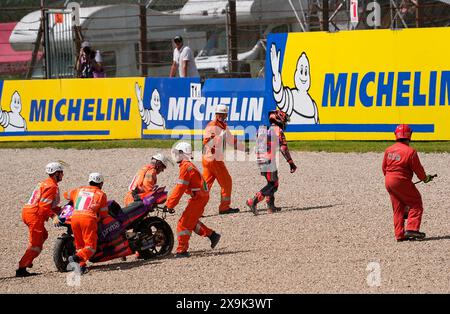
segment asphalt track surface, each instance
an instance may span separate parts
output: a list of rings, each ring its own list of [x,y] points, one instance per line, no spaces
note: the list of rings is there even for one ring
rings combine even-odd
[[[432,183],[418,185],[425,207],[421,230],[427,233],[426,241],[396,243],[393,233],[392,211],[381,170],[382,153],[292,153],[299,168],[295,174],[290,174],[288,164],[282,161],[280,167],[280,185],[275,202],[284,209],[277,214],[266,214],[265,205],[260,205],[260,215],[254,216],[245,206],[245,200],[265,184],[256,166],[253,161],[227,162],[228,168],[233,178],[233,205],[241,207],[241,213],[218,216],[219,190],[216,182],[202,221],[222,235],[221,241],[213,251],[209,246],[209,240],[193,235],[190,242],[191,257],[187,259],[167,258],[143,261],[130,257],[125,262],[118,260],[91,266],[91,270],[74,286],[67,273],[58,273],[52,261],[52,248],[57,236],[64,230],[55,228],[48,222],[49,237],[40,256],[35,261],[33,270],[39,275],[28,278],[13,278],[17,264],[27,245],[28,230],[21,220],[21,209],[38,181],[45,178],[44,165],[51,161],[61,159],[68,163],[60,186],[62,191],[86,184],[89,172],[99,171],[105,175],[104,190],[110,199],[117,199],[121,204],[129,182],[140,167],[148,162],[155,149],[67,150],[45,149],[0,150],[1,191],[0,196],[0,293],[232,293],[450,293],[450,215],[449,208],[450,154],[419,154],[426,171],[440,174]],[[159,183],[172,188],[177,180],[178,166],[172,166],[159,176]],[[186,203],[185,195],[173,216],[168,216],[168,222],[175,231],[177,220]]]

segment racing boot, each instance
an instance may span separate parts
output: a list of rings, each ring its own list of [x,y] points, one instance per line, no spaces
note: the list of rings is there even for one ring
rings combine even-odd
[[[416,231],[406,230],[405,234],[405,238],[411,240],[421,240],[425,238],[426,234],[422,232]]]
[[[266,198],[268,213],[274,213],[280,211],[281,211],[281,207],[279,207],[275,206],[274,201],[275,201],[275,197],[273,195],[272,197],[268,196]]]
[[[210,234],[209,238],[211,242],[211,248],[214,249],[218,243],[221,237],[221,235],[217,233],[214,230],[211,235]]]
[[[27,268],[19,268],[16,270],[16,274],[15,277],[27,277],[36,275],[37,274],[31,273],[30,273],[25,269]]]
[[[175,258],[183,258],[190,257],[190,253],[186,251],[184,252],[178,252],[175,254]]]
[[[257,215],[257,204],[264,199],[264,195],[260,191],[256,193],[256,194],[252,199],[248,199],[246,202],[246,204],[250,209],[253,213],[255,215]]]
[[[231,207],[227,209],[222,211],[219,211],[219,214],[228,214],[237,213],[241,210],[238,208],[231,208]]]
[[[258,199],[255,195],[255,197],[247,200],[246,203],[246,204],[249,208],[251,212],[255,215],[257,215],[257,207]]]

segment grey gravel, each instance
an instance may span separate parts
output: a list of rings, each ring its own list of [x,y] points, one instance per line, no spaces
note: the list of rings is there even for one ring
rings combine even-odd
[[[281,212],[270,215],[266,213],[264,204],[259,206],[260,214],[255,217],[245,206],[245,201],[265,184],[254,162],[227,162],[228,168],[233,178],[233,205],[241,207],[241,213],[218,216],[220,193],[216,182],[202,221],[222,235],[221,242],[211,251],[209,240],[193,235],[190,242],[191,259],[168,258],[146,261],[136,260],[133,255],[124,262],[119,260],[93,265],[91,271],[81,278],[80,286],[69,286],[67,273],[58,273],[52,261],[52,249],[55,239],[64,230],[55,228],[48,222],[49,237],[40,256],[36,259],[32,271],[41,274],[30,278],[13,278],[17,264],[27,245],[28,231],[21,219],[21,209],[38,181],[45,178],[44,165],[51,161],[61,159],[68,163],[63,180],[60,185],[62,191],[85,184],[89,172],[98,171],[105,175],[105,191],[110,199],[115,199],[122,203],[128,184],[137,170],[148,162],[155,149],[70,150],[44,149],[1,149],[0,154],[1,191],[0,196],[0,293],[262,293],[450,293],[450,216],[449,209],[450,154],[419,154],[428,173],[438,173],[439,177],[429,184],[419,184],[425,208],[421,230],[427,233],[427,241],[397,243],[394,238],[391,206],[381,171],[382,153],[313,153],[293,152],[293,157],[299,168],[296,174],[290,174],[288,164],[281,161],[279,190],[275,203],[283,208]],[[159,184],[172,188],[176,182],[178,170],[176,166],[167,169],[159,178]],[[381,279],[379,286],[369,285],[373,271],[371,262],[379,263]],[[168,221],[175,232],[177,220],[188,197],[183,197],[175,215],[168,216]]]

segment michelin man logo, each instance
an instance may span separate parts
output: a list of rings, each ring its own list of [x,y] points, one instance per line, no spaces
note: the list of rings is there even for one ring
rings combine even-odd
[[[160,95],[157,89],[153,90],[150,103],[150,109],[145,109],[143,104],[141,88],[136,81],[135,86],[136,96],[138,101],[139,111],[142,119],[147,126],[147,129],[156,130],[160,129],[161,130],[165,129],[165,120],[159,111],[161,108]]]
[[[282,81],[281,75],[279,67],[280,63],[280,51],[277,52],[275,44],[272,44],[270,52],[271,65],[273,76],[272,80],[273,92],[274,97],[280,110],[284,111],[290,118],[290,124],[319,124],[319,119],[317,105],[308,92],[311,84],[310,73],[310,64],[305,52],[302,52],[297,62],[297,66],[294,76],[295,88],[284,87]]]
[[[21,115],[22,106],[20,94],[16,90],[11,97],[10,110],[12,111],[3,111],[0,103],[0,125],[4,128],[5,132],[23,132],[27,130],[26,121]]]

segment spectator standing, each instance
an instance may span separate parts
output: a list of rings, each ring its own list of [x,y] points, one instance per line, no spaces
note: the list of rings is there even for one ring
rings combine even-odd
[[[84,41],[81,45],[81,49],[76,63],[76,68],[78,75],[78,77],[83,78],[96,78],[105,77],[105,72],[102,63],[102,58],[99,50],[94,51],[88,41]]]
[[[175,77],[177,68],[179,73],[179,77],[198,77],[199,75],[192,50],[187,46],[183,44],[183,40],[181,36],[176,36],[173,40],[175,47],[173,54],[173,62],[170,71],[170,77]]]

